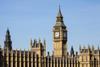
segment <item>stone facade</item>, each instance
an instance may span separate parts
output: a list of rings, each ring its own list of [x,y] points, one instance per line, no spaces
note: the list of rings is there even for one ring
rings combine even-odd
[[[4,43],[4,48],[0,48],[0,67],[100,67],[100,50],[98,46],[98,49],[95,49],[93,45],[92,47],[88,46],[87,48],[85,47],[80,47],[80,49],[79,53],[74,51],[73,47],[72,46],[70,52],[67,51],[67,46],[68,48],[67,42],[67,38],[68,40],[67,35],[67,28],[64,23],[62,14],[60,8],[59,9],[57,17],[56,23],[53,27],[53,49],[54,47],[52,55],[49,54],[49,51],[47,55],[46,54],[46,43],[44,39],[44,42],[41,42],[40,38],[39,41],[35,40],[34,41],[30,40],[30,48],[32,49],[28,50],[13,50],[12,47],[12,43],[10,33],[8,28],[7,30]]]

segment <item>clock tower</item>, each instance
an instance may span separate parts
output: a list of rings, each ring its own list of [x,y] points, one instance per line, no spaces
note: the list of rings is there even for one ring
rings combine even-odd
[[[53,27],[53,44],[54,52],[53,50],[54,54],[53,52],[54,57],[66,57],[67,55],[67,32],[66,27],[63,21],[63,18],[60,7],[59,8],[58,14],[56,18],[57,18],[56,21],[56,23]]]

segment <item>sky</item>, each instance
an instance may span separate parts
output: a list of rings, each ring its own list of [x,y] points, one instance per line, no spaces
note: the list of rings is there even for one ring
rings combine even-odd
[[[53,48],[53,35],[52,31],[53,27],[56,22],[56,18],[58,11],[59,5],[60,3],[61,10],[64,18],[64,22],[67,27],[68,33],[68,41],[67,45],[68,51],[70,51],[70,47],[73,46],[75,51],[79,51],[79,46],[86,46],[90,45],[90,46],[94,45],[96,49],[100,43],[100,0],[0,0],[0,44],[3,48],[4,44],[5,36],[7,28],[9,28],[11,35],[13,49],[30,49],[30,39],[34,40],[35,39],[39,40],[40,38],[43,42],[44,38],[46,40],[47,48],[46,47],[47,51],[48,51],[52,52]]]

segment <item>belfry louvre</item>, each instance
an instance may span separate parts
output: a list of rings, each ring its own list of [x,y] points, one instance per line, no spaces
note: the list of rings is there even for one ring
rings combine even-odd
[[[32,41],[31,39],[30,42],[30,48],[32,49],[28,50],[16,50],[12,49],[12,44],[11,37],[9,29],[7,29],[7,30],[4,43],[4,48],[0,48],[0,67],[100,67],[100,48],[95,49],[93,45],[92,47],[88,46],[87,48],[85,47],[81,47],[81,45],[79,49],[80,49],[79,53],[74,51],[73,47],[72,46],[70,52],[67,51],[67,40],[68,42],[67,33],[68,31],[65,24],[64,25],[63,16],[61,12],[61,10],[59,7],[59,10],[56,19],[57,17],[55,25],[53,27],[53,49],[54,47],[53,52],[51,56],[48,51],[47,56],[46,53],[46,43],[45,39],[44,42],[41,42],[41,40],[37,41],[37,40]]]

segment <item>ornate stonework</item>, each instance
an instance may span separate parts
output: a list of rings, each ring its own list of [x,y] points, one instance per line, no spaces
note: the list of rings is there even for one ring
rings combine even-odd
[[[47,55],[46,54],[46,43],[44,39],[44,42],[41,42],[40,38],[37,42],[37,40],[32,41],[31,39],[30,42],[30,48],[32,49],[28,50],[13,50],[12,47],[12,43],[9,29],[7,29],[7,30],[4,43],[4,48],[1,48],[0,46],[0,67],[100,67],[100,50],[98,46],[98,49],[95,49],[93,45],[92,48],[89,46],[87,48],[85,47],[82,48],[80,45],[80,49],[79,53],[74,51],[73,46],[71,48],[70,52],[67,51],[67,46],[68,48],[67,41],[67,32],[68,32],[63,20],[63,16],[61,12],[60,7],[58,13],[56,21],[56,23],[53,27],[53,54],[51,55],[49,55],[49,51]]]

